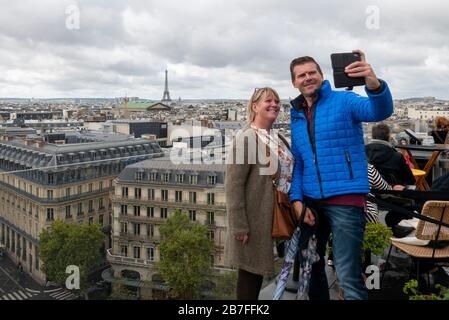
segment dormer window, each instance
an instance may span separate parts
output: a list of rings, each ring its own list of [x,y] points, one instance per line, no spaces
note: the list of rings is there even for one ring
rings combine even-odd
[[[198,184],[198,175],[190,175],[189,178],[189,183],[194,185]]]
[[[176,174],[176,182],[179,183],[183,183],[184,179],[184,174]]]
[[[138,181],[142,181],[144,177],[144,172],[136,172],[136,180]]]
[[[209,185],[215,185],[216,183],[216,176],[214,175],[209,175],[207,179],[208,186]]]
[[[162,176],[162,181],[165,182],[169,182],[170,178],[170,173],[163,173]]]

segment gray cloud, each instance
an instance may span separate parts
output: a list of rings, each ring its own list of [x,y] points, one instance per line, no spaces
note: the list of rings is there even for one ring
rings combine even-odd
[[[45,0],[39,1],[24,0],[3,4],[0,14],[0,71],[4,76],[0,90],[0,96],[102,96],[131,95],[159,99],[162,93],[165,68],[169,68],[170,88],[173,97],[192,98],[248,98],[253,88],[268,85],[275,87],[284,99],[297,94],[290,84],[288,65],[292,58],[302,55],[313,55],[320,63],[327,78],[331,78],[329,53],[348,51],[354,48],[363,49],[378,75],[388,81],[396,98],[433,95],[440,98],[449,98],[446,88],[449,77],[448,21],[449,4],[431,0],[424,4],[420,1],[324,1],[302,2],[290,0],[207,1],[203,0],[182,1],[104,0]],[[66,7],[76,3],[80,11],[80,30],[66,29]],[[379,29],[370,29],[365,26],[370,14],[365,10],[373,4],[379,12]]]

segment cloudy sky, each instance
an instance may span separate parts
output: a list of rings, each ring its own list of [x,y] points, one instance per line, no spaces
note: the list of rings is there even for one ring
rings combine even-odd
[[[271,86],[278,90],[283,100],[298,94],[291,85],[288,67],[292,58],[303,55],[314,56],[320,63],[327,79],[332,79],[329,55],[333,52],[347,52],[354,48],[363,49],[378,76],[388,81],[395,98],[431,96],[449,100],[449,2],[437,0],[410,0],[380,1],[349,0],[343,1],[259,0],[47,0],[0,0],[0,97],[99,97],[138,96],[142,98],[158,99],[162,97],[165,68],[169,69],[169,87],[172,98],[194,99],[203,98],[249,98],[255,87]]]

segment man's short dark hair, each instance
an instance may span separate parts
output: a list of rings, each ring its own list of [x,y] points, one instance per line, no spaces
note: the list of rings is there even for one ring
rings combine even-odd
[[[294,81],[295,77],[295,75],[293,71],[294,67],[298,65],[302,65],[311,62],[315,64],[319,73],[323,76],[323,74],[319,65],[312,57],[308,56],[303,56],[301,57],[300,57],[293,59],[290,65],[290,70],[292,82]]]
[[[382,140],[385,141],[389,141],[390,137],[390,129],[388,125],[381,123],[380,124],[374,125],[372,128],[372,139]]]

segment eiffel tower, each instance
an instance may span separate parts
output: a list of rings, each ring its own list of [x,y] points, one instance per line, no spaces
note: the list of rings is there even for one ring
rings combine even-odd
[[[165,70],[165,86],[162,100],[160,101],[165,101],[170,102],[171,100],[168,88],[168,72],[169,71]]]

